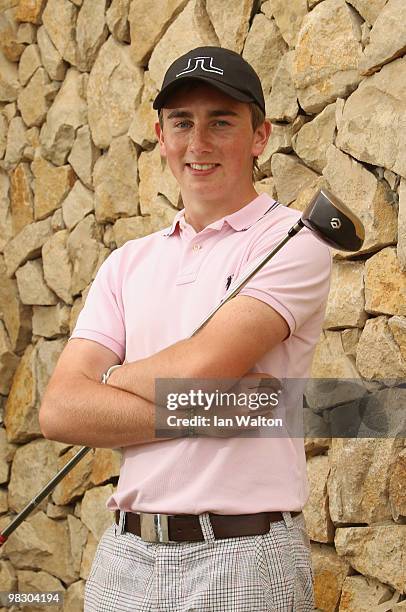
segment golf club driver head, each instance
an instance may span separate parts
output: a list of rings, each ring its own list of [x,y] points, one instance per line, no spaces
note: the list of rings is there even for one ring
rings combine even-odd
[[[359,219],[348,207],[329,191],[323,188],[319,190],[304,211],[301,217],[301,222],[317,236],[322,241],[339,250],[350,251],[356,251],[360,249],[363,243],[365,235],[364,227]]]

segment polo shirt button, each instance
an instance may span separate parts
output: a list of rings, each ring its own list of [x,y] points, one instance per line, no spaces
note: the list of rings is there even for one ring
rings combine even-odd
[[[200,244],[195,244],[194,246],[193,244],[192,250],[196,252],[197,252],[202,248]]]

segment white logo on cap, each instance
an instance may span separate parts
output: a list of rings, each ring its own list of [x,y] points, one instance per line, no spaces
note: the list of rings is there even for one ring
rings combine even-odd
[[[214,58],[210,56],[201,56],[194,58],[189,58],[188,63],[186,67],[183,71],[176,75],[176,77],[182,76],[189,73],[193,72],[199,68],[203,71],[216,73],[222,75],[224,73],[223,69],[213,66],[213,62]],[[211,60],[209,62],[205,60]]]

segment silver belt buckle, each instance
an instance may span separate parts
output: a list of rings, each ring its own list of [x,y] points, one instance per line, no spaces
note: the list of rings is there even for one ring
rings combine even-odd
[[[156,514],[144,513],[140,512],[140,521],[141,537],[145,542],[161,543],[165,543],[169,542],[168,521],[168,515],[164,514]]]

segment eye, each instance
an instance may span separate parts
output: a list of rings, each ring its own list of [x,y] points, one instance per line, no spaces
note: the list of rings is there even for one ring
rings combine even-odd
[[[224,120],[218,120],[214,123],[220,127],[230,126],[228,125],[230,125],[228,121]]]
[[[178,128],[183,129],[191,126],[191,122],[187,120],[182,120],[176,123],[175,122],[175,127]]]

